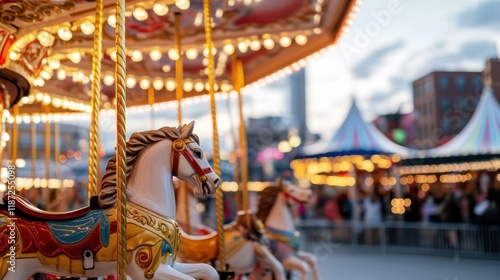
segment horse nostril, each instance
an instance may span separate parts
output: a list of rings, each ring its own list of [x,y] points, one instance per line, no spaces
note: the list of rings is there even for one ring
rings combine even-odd
[[[220,179],[218,178],[214,180],[214,183],[215,187],[218,187],[220,183]]]

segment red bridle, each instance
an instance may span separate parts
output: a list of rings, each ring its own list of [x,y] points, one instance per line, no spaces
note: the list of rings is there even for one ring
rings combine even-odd
[[[283,189],[283,194],[285,198],[285,202],[288,204],[289,204],[289,199],[290,199],[296,202],[301,204],[305,204],[306,202],[299,199],[292,195],[285,189],[284,191]]]
[[[194,141],[190,138],[184,139],[177,139],[172,142],[172,175],[177,176],[178,174],[179,164],[180,160],[180,156],[183,155],[186,160],[191,166],[193,168],[199,179],[204,184],[209,178],[205,175],[213,172],[212,168],[210,167],[203,169],[200,166],[197,162],[192,156],[187,149],[187,144],[188,144]]]

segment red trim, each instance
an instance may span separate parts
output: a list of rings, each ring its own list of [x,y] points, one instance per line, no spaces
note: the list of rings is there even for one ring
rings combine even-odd
[[[60,213],[44,211],[37,208],[33,205],[27,200],[23,197],[15,195],[17,196],[10,196],[10,199],[14,198],[16,207],[16,213],[36,220],[60,221],[65,220],[72,220],[84,216],[90,212],[90,208],[86,207],[79,209],[73,211]],[[9,199],[6,194],[3,199],[5,203]]]
[[[172,174],[175,176],[179,175],[178,174],[178,170],[179,166],[180,156],[182,154],[186,160],[194,170],[197,175],[202,182],[206,181],[206,177],[205,175],[213,172],[212,168],[210,167],[202,169],[198,163],[192,156],[189,152],[186,144],[186,147],[181,151],[176,151],[173,147],[172,150]],[[186,140],[190,140],[191,139],[186,139],[184,140],[187,145]]]
[[[296,202],[302,204],[306,203],[305,202],[300,200],[297,198],[291,195],[286,191],[283,191],[283,193],[285,197],[287,204],[288,202],[288,200],[291,199]]]
[[[178,172],[179,161],[180,153],[179,153],[174,150],[172,150],[172,174],[173,176],[177,176]]]

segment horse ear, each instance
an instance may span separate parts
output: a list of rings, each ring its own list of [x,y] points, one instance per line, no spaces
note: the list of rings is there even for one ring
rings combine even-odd
[[[275,181],[276,186],[281,187],[283,186],[283,179],[281,177],[277,177]]]
[[[188,124],[183,126],[182,131],[182,138],[185,139],[189,137],[191,135],[194,128],[195,121],[192,121]]]

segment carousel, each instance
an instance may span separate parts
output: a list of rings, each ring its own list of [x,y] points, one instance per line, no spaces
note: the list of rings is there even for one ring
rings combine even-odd
[[[298,235],[290,227],[293,221],[272,204],[304,203],[311,197],[310,192],[282,182],[267,188],[261,199],[266,206],[255,215],[248,208],[246,141],[242,94],[250,94],[265,85],[301,69],[312,59],[318,59],[349,30],[362,1],[357,0],[158,0],[154,1],[134,0],[72,0],[12,1],[0,2],[0,105],[3,112],[1,129],[2,177],[0,211],[0,279],[28,279],[38,272],[55,277],[116,277],[123,279],[285,279],[288,271],[299,270],[301,279],[319,279],[314,256],[296,249]],[[88,206],[65,212],[54,211],[50,206],[64,188],[74,188],[74,183],[61,177],[60,121],[86,115],[90,121],[88,139]],[[224,226],[224,215],[216,99],[237,97],[240,121],[237,151],[238,189],[241,193],[236,221]],[[216,196],[217,229],[177,222],[173,177],[180,179],[181,200],[187,205],[187,191],[201,198]],[[183,119],[182,108],[192,102],[208,104],[212,119],[212,167],[208,161],[197,136],[195,122]],[[156,123],[157,128],[132,134],[127,141],[126,120],[128,111],[149,111],[152,115],[163,110],[176,111],[178,126],[169,127]],[[116,126],[116,153],[101,172],[101,120],[113,115]],[[24,188],[37,188],[43,193],[44,209],[40,209],[20,194]],[[30,175],[18,176],[27,163],[19,158],[19,146],[25,142],[30,144]],[[189,219],[189,207],[184,207],[184,218]],[[19,133],[22,126],[27,127],[28,135]],[[43,133],[37,133],[38,124],[44,125]],[[43,143],[43,159],[38,148]]]

